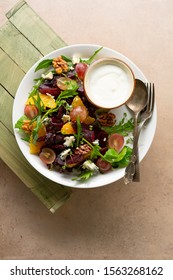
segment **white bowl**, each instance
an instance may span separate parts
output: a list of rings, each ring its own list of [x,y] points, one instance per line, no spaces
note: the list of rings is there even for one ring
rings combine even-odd
[[[113,58],[101,58],[92,63],[88,68],[85,75],[84,81],[84,85],[85,93],[90,102],[99,107],[107,109],[110,109],[119,107],[126,103],[131,96],[134,90],[135,84],[135,78],[133,72],[129,66],[123,61],[119,59]]]
[[[22,140],[20,135],[16,129],[14,129],[14,133],[18,144],[20,149],[25,157],[32,166],[39,172],[46,177],[55,182],[63,185],[72,187],[81,188],[91,188],[103,186],[111,183],[121,179],[124,175],[125,168],[115,169],[105,174],[100,174],[95,176],[91,178],[85,182],[72,181],[73,175],[69,175],[61,174],[55,171],[48,170],[46,166],[41,161],[37,155],[30,154],[29,150],[28,143]],[[20,84],[15,97],[13,109],[13,127],[18,119],[23,115],[24,105],[28,97],[28,94],[31,90],[34,83],[34,79],[40,76],[41,71],[35,72],[36,65],[43,60],[56,57],[62,54],[66,56],[72,57],[74,55],[79,56],[83,58],[88,58],[101,46],[89,44],[79,44],[65,47],[54,51],[44,57],[35,64],[31,68],[24,77]],[[147,153],[152,143],[156,127],[157,114],[156,113],[156,105],[155,107],[153,116],[146,128],[142,132],[139,141],[139,150],[140,162]],[[148,81],[140,69],[130,60],[126,57],[120,53],[113,50],[109,48],[104,47],[97,55],[97,59],[104,57],[114,57],[123,61],[129,65],[137,79],[141,79],[144,83]],[[123,116],[124,112],[126,112],[128,117],[131,117],[130,113],[124,105],[112,111],[116,114],[117,120],[120,120]]]

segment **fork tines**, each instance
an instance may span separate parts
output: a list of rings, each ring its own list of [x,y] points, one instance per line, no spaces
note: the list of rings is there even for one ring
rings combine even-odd
[[[148,97],[147,108],[149,112],[152,112],[154,108],[155,98],[155,88],[154,83],[149,83],[149,84],[147,83],[146,85],[148,93]]]

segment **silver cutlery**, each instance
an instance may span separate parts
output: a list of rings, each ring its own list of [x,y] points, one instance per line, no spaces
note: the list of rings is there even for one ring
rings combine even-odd
[[[145,109],[141,114],[140,118],[140,122],[138,128],[138,138],[139,136],[143,126],[147,123],[147,119],[148,121],[152,116],[154,108],[155,100],[155,89],[154,84],[150,84],[152,83],[146,85],[148,93],[148,100],[147,105]],[[135,182],[139,182],[140,180],[140,174],[139,165],[139,161],[136,161],[135,164],[135,172],[133,177],[133,181]]]
[[[135,182],[139,182],[140,180],[139,162],[138,155],[138,150],[137,145],[138,147],[138,141],[140,133],[144,125],[152,116],[154,108],[155,98],[155,91],[154,84],[151,83],[146,86],[148,98],[147,99],[147,103],[144,110],[141,110],[138,115],[138,118],[140,114],[140,122],[136,127],[136,121],[135,119],[134,127],[135,125],[134,132],[134,136],[133,149],[132,153],[131,160],[128,166],[126,167],[125,172],[124,180],[125,184],[127,184],[133,181]],[[135,101],[139,101],[140,102],[141,101],[137,100]]]

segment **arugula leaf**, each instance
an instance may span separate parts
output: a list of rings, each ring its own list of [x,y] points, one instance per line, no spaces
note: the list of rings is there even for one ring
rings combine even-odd
[[[32,90],[29,95],[29,98],[35,95],[36,95],[36,94],[38,91],[39,86],[43,83],[43,78],[39,78],[38,80],[37,78],[37,81],[35,85],[34,85]]]
[[[95,159],[99,156],[103,157],[102,156],[102,154],[100,152],[101,147],[100,146],[96,144],[97,145],[92,146],[92,151],[90,157],[91,159]]]
[[[110,127],[104,127],[103,125],[102,129],[109,134],[118,133],[124,136],[126,136],[131,132],[132,132],[134,128],[133,120],[131,117],[130,119],[126,121],[124,117],[119,123],[114,126]]]
[[[64,55],[61,55],[62,59],[66,61],[67,62],[71,62],[72,64],[72,59],[71,58]]]
[[[99,52],[104,48],[102,47],[99,48],[99,49],[95,51],[93,55],[88,59],[84,60],[86,59],[81,59],[81,62],[85,62],[87,64],[91,64],[95,57],[98,53]]]
[[[44,113],[45,108],[43,103],[41,99],[38,91],[37,90],[36,97],[34,96],[32,96],[32,98],[34,102],[34,103],[37,108],[39,112],[39,114],[40,116],[43,111]]]
[[[125,145],[120,153],[118,153],[115,149],[109,148],[107,151],[103,156],[100,152],[100,146],[98,145],[94,145],[94,146],[84,138],[83,137],[83,141],[89,145],[92,149],[92,151],[90,157],[91,161],[93,159],[95,159],[100,156],[102,159],[108,162],[114,167],[123,167],[128,165],[132,153],[132,149],[130,147],[126,146]]]
[[[48,68],[52,63],[53,59],[46,59],[42,61],[41,61],[37,66],[35,70],[35,72],[39,70],[44,68]]]
[[[83,141],[89,145],[92,149],[90,157],[91,161],[92,159],[96,159],[98,156],[103,157],[103,156],[100,152],[101,147],[100,146],[96,144],[97,145],[92,145],[91,143],[84,138],[83,137]]]
[[[67,63],[69,68],[72,67],[73,67],[73,62],[71,58],[64,55],[61,55],[62,59],[66,61]]]
[[[92,175],[93,177],[94,171],[90,170],[84,170],[84,172],[83,170],[79,176],[72,179],[73,180],[83,181],[88,180]]]
[[[80,119],[78,115],[77,120],[77,147],[78,147],[80,142],[82,129]]]
[[[56,108],[51,109],[47,110],[45,114],[43,115],[41,120],[43,121],[48,115],[58,111],[60,107],[61,106],[67,103],[66,102],[65,100],[58,100],[60,101],[56,100],[57,106]]]
[[[58,102],[62,99],[66,99],[72,97],[73,97],[79,94],[80,93],[76,92],[76,90],[65,90],[61,92],[57,99],[57,103]]]
[[[31,138],[33,142],[33,143],[37,143],[36,142],[38,138],[38,132],[43,125],[42,123],[41,116],[42,115],[38,115],[36,119],[35,118],[36,122],[36,126],[32,131]]]
[[[26,134],[26,136],[21,138],[23,141],[30,142],[30,135]]]

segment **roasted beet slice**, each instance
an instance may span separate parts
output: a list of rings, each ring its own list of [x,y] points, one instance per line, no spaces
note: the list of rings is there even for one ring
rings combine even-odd
[[[104,147],[100,149],[100,152],[103,156],[105,154],[108,149],[107,147]]]
[[[45,139],[44,140],[46,145],[51,146],[62,144],[63,144],[64,140],[64,136],[63,135],[50,132],[45,135]]]
[[[84,91],[84,89],[83,82],[82,84],[80,80],[78,83],[78,90],[77,90],[79,93],[83,95]]]
[[[50,87],[45,85],[45,84],[41,84],[43,85],[40,85],[39,90],[39,92],[43,94],[47,94],[47,93],[51,95],[56,97],[60,94],[61,90],[59,88],[55,87]]]
[[[63,126],[65,124],[62,122],[54,122],[50,121],[50,122],[46,127],[47,132],[59,132]]]
[[[79,155],[73,154],[69,156],[64,160],[61,159],[60,155],[58,155],[55,161],[55,164],[58,164],[62,166],[64,165],[68,168],[72,168],[76,166],[81,164],[84,160],[84,156],[81,154]]]
[[[63,166],[65,162],[61,159],[62,158],[58,155],[56,159],[55,160],[55,164],[57,164],[61,166]]]
[[[80,165],[84,160],[85,159],[83,154],[72,154],[71,156],[66,159],[66,166],[70,168],[74,167],[75,166]]]
[[[49,146],[55,145],[55,141],[56,135],[57,134],[53,133],[50,132],[46,134],[45,137],[45,144]]]
[[[101,130],[97,133],[97,139],[99,140],[99,144],[101,147],[105,147],[107,145],[108,135],[105,131]]]
[[[66,113],[66,108],[65,110],[64,106],[60,106],[60,107],[56,115],[56,118],[61,121],[62,121],[62,118],[65,113]]]
[[[95,139],[95,135],[94,131],[89,130],[85,130],[83,133],[83,137],[88,141],[92,143]]]
[[[66,147],[62,144],[57,144],[50,146],[57,152],[55,153],[59,153],[63,151],[63,149],[64,151]]]
[[[55,144],[62,144],[64,142],[64,138],[65,136],[61,134],[56,134],[55,140]]]
[[[67,77],[72,79],[76,79],[76,73],[75,68],[74,70],[70,70],[67,74]]]
[[[90,126],[84,123],[81,123],[83,137],[88,141],[92,143],[96,138],[95,139],[95,134],[94,130],[90,130]],[[73,125],[74,130],[77,130],[77,125],[75,122]]]

